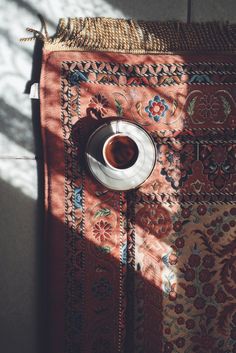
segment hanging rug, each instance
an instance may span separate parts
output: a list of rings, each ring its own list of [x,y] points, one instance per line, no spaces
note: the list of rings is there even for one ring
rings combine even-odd
[[[45,207],[46,217],[45,238],[47,254],[49,353],[198,353],[219,353],[236,352],[236,133],[235,96],[236,71],[235,54],[236,36],[235,25],[211,23],[201,24],[161,23],[103,18],[72,18],[60,20],[56,34],[50,38],[45,27],[43,32],[29,29],[35,38],[43,42],[43,58],[40,85],[40,101],[45,167]],[[98,127],[114,118],[127,120],[143,127],[153,137],[157,150],[157,160],[151,176],[137,189],[125,192],[112,191],[99,183],[89,171],[85,159],[85,147],[89,137]]]

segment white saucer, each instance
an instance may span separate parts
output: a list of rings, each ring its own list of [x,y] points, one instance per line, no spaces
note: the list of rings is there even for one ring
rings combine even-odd
[[[152,172],[156,162],[156,149],[153,141],[149,134],[144,129],[138,125],[124,120],[115,120],[99,127],[89,138],[86,148],[86,157],[89,169],[96,179],[107,188],[119,191],[126,191],[138,187],[149,177]],[[107,166],[103,158],[102,153],[103,145],[107,138],[116,133],[123,133],[133,139],[137,145],[139,150],[139,155],[134,165],[129,168],[121,170],[113,169]]]

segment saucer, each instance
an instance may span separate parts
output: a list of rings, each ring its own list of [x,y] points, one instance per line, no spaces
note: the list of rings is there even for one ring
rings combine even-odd
[[[107,188],[118,191],[125,191],[136,188],[142,184],[150,175],[152,172],[156,162],[156,150],[155,145],[150,135],[139,125],[123,120],[115,120],[101,126],[93,132],[88,141],[87,144],[85,153],[88,166],[91,172],[96,179]],[[111,136],[118,133],[122,133],[134,140],[138,147],[139,153],[137,160],[132,166],[126,169],[119,170],[110,168],[104,161],[102,153],[103,146],[106,140]]]

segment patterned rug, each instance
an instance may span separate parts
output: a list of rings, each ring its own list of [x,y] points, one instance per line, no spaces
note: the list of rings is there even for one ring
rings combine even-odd
[[[99,18],[61,20],[55,36],[49,38],[47,32],[34,35],[44,41],[43,64],[40,86],[40,99],[45,161],[45,205],[47,213],[46,232],[48,294],[49,302],[48,311],[50,339],[50,353],[236,353],[236,141],[235,88],[236,78],[235,49],[236,39],[235,26],[211,24],[200,25],[164,24]],[[90,175],[84,160],[84,148],[89,136],[98,126],[117,117],[141,124],[152,136],[158,149],[158,158],[153,174],[139,189],[124,193],[107,190]]]

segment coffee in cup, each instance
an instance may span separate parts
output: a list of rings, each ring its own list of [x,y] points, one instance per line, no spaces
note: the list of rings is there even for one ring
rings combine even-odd
[[[107,165],[115,169],[125,169],[129,168],[134,165],[137,160],[139,153],[138,147],[134,140],[128,136],[124,134],[118,133],[120,134],[115,134],[109,137],[105,142],[103,148],[103,157]]]

